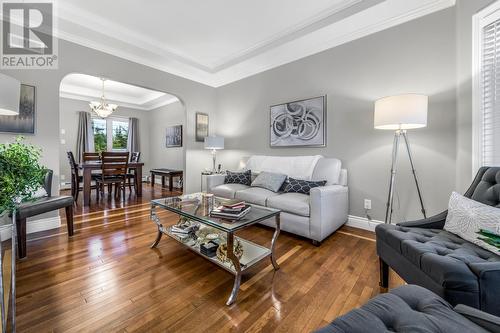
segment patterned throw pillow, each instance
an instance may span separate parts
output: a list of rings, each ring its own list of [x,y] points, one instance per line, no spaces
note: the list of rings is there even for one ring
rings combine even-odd
[[[284,191],[285,193],[292,192],[307,194],[309,194],[311,189],[315,187],[319,187],[325,185],[327,181],[312,181],[300,180],[289,177],[288,177]]]
[[[235,172],[227,171],[226,174],[224,182],[226,184],[241,184],[250,186],[251,182],[251,170],[246,170],[248,171],[240,172]]]
[[[252,187],[261,187],[269,190],[274,192],[278,192],[285,180],[286,180],[287,176],[283,174],[262,171],[251,184]]]
[[[497,254],[500,254],[500,237],[498,237],[500,230],[500,208],[493,207],[465,197],[455,192],[453,192],[450,198],[447,217],[445,222],[444,229],[468,241]]]

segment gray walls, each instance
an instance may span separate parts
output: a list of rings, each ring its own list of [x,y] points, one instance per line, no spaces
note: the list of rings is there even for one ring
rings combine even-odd
[[[184,148],[186,135],[183,138],[183,148],[166,148],[166,129],[168,126],[183,125],[183,134],[185,131],[185,117],[183,107],[179,101],[150,111],[148,115],[148,130],[151,155],[150,160],[150,164],[152,168],[167,168],[184,170]]]
[[[72,99],[60,98],[60,129],[65,129],[65,134],[60,135],[61,140],[65,140],[65,144],[60,144],[59,156],[60,166],[60,175],[64,175],[65,180],[61,179],[61,183],[69,182],[71,172],[67,158],[66,151],[73,151],[74,154],[76,150],[76,143],[78,119],[77,111],[89,111],[88,102]],[[141,161],[145,163],[144,170],[148,171],[150,167],[150,150],[149,137],[150,133],[149,126],[149,116],[151,111],[147,111],[128,108],[120,107],[113,113],[112,117],[122,118],[127,122],[129,117],[134,117],[139,119],[139,133],[141,157]],[[184,109],[181,116],[185,117]]]
[[[252,154],[287,155],[320,154],[341,159],[349,174],[350,214],[364,217],[363,198],[372,199],[372,217],[379,220],[384,218],[393,132],[373,129],[373,103],[375,99],[389,95],[408,92],[419,92],[430,96],[428,128],[410,131],[416,165],[421,179],[423,192],[429,213],[435,213],[446,207],[449,194],[455,187],[456,134],[455,69],[455,9],[449,9],[361,39],[228,85],[217,89],[217,133],[226,137],[226,149],[219,154],[219,159],[226,168],[235,168],[239,157]],[[326,148],[278,149],[269,149],[269,105],[324,94],[328,97],[328,143]],[[397,180],[396,219],[401,220],[420,217],[416,196],[406,156],[400,155],[399,171]]]

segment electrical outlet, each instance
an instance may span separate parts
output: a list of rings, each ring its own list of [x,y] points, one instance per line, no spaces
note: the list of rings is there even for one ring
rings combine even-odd
[[[371,200],[369,199],[364,199],[364,208],[368,210],[371,209]]]
[[[66,179],[64,174],[61,174],[60,177],[61,180],[65,180]]]

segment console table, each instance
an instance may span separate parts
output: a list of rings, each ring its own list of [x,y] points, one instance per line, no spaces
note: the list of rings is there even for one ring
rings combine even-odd
[[[159,169],[154,169],[150,170],[151,176],[151,183],[153,187],[155,183],[155,176],[161,176],[162,180],[162,187],[165,187],[165,177],[169,177],[169,191],[173,191],[173,178],[176,177],[180,177],[182,182],[183,178],[183,172],[182,170],[178,170],[163,168],[157,168]]]

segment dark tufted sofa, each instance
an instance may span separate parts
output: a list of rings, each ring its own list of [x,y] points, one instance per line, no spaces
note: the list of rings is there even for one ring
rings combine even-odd
[[[445,301],[427,289],[414,285],[407,285],[393,290],[389,293],[380,295],[371,300],[360,308],[352,311],[336,319],[327,326],[315,332],[318,333],[363,333],[367,332],[374,333],[397,332],[465,332],[469,333],[484,332],[500,332],[500,318],[466,306],[458,305],[454,309]]]
[[[385,224],[376,226],[377,250],[380,261],[380,283],[383,288],[388,288],[388,268],[390,267],[400,275],[406,282],[419,285],[431,290],[445,299],[453,305],[464,304],[500,316],[500,256],[466,241],[448,232],[443,229],[447,215],[447,211],[426,219],[393,225]],[[478,172],[472,184],[464,196],[492,206],[500,207],[500,167],[483,167]]]

